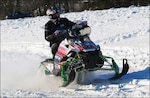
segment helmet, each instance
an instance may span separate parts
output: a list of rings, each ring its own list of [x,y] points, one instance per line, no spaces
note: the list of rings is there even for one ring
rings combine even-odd
[[[46,11],[46,15],[47,15],[52,19],[56,19],[60,17],[60,14],[55,10],[47,9]]]

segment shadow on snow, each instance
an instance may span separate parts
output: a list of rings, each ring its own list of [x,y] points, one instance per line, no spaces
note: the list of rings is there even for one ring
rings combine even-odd
[[[129,73],[128,73],[121,78],[116,80],[109,80],[111,81],[107,80],[102,80],[96,81],[93,83],[91,84],[96,86],[95,89],[96,90],[100,90],[104,88],[102,87],[103,85],[105,89],[110,87],[107,86],[115,84],[123,84],[132,82],[134,80],[142,80],[147,79],[145,80],[150,80],[150,67],[148,67],[145,69],[140,71]]]

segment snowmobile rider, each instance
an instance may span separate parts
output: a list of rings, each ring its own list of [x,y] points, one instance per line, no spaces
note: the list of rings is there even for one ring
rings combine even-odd
[[[50,42],[51,51],[53,55],[53,60],[60,44],[64,39],[69,37],[68,30],[72,30],[72,28],[76,28],[78,27],[82,28],[83,27],[78,25],[77,27],[76,23],[75,23],[71,21],[66,18],[60,18],[60,15],[58,11],[57,10],[47,9],[46,13],[49,17],[50,19],[45,25],[45,39],[49,42]]]

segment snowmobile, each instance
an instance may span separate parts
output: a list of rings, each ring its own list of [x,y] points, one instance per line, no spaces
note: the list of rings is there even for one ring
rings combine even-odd
[[[74,31],[70,31],[71,33],[69,33],[71,37],[72,38],[68,39],[68,43],[67,44],[61,43],[56,54],[54,58],[54,60],[50,59],[46,59],[45,61],[41,62],[40,67],[42,67],[44,70],[46,75],[53,74],[53,75],[61,77],[63,82],[62,87],[66,87],[67,86],[72,82],[76,80],[75,78],[79,75],[80,75],[79,73],[89,72],[94,71],[103,70],[114,71],[115,75],[108,79],[111,80],[118,79],[122,77],[123,75],[127,74],[129,67],[127,60],[128,59],[123,59],[123,67],[121,73],[119,67],[113,58],[108,56],[104,56],[101,51],[100,46],[95,44],[89,37],[89,36],[91,32],[91,28],[87,26],[83,29],[79,30],[75,30],[79,32],[78,33],[76,32],[72,33]],[[79,78],[77,82],[78,83],[80,83]]]

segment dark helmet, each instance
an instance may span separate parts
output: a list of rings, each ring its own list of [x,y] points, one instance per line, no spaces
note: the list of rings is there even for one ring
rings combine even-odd
[[[55,10],[47,9],[46,12],[47,15],[50,16],[51,19],[56,19],[60,17],[60,14]]]

